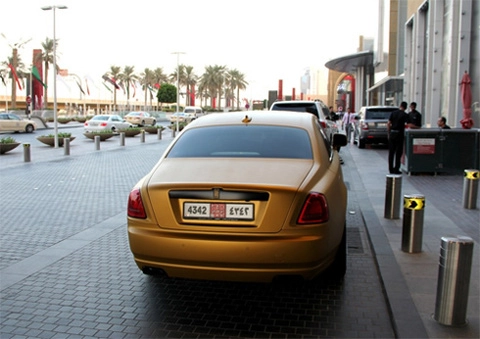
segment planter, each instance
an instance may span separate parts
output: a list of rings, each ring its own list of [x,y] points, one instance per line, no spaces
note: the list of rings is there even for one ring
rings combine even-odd
[[[6,143],[4,144],[0,144],[0,154],[5,154],[5,153],[10,151],[14,149],[20,145],[20,143]]]
[[[45,144],[53,147],[55,144],[55,138],[53,137],[44,137],[40,136],[36,138],[38,139],[37,140]],[[64,138],[59,136],[58,139],[58,145],[59,147],[63,147],[64,142]],[[76,138],[74,137],[69,137],[70,141],[72,141]]]
[[[166,128],[159,126],[161,127],[151,126],[147,126],[142,129],[146,130],[144,131],[151,134],[157,134],[159,129],[163,130],[162,131]]]
[[[122,129],[117,131],[119,132],[117,133],[124,133],[126,137],[133,137],[141,133],[141,129]]]
[[[90,139],[95,139],[95,136],[100,136],[100,141],[103,141],[108,139],[114,136],[114,133],[95,133],[87,132],[83,133],[85,137],[86,137]]]

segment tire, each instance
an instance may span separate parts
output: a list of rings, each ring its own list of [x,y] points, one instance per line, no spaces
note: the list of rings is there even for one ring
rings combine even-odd
[[[140,125],[139,123],[139,127],[141,127],[145,126],[145,121],[142,121]]]
[[[154,126],[155,126],[157,122],[155,121],[157,120],[153,120],[151,125]]]
[[[364,149],[365,147],[365,141],[361,139],[359,139],[358,146],[359,149]]]
[[[32,133],[34,130],[34,126],[30,124],[28,124],[25,128],[26,133]]]

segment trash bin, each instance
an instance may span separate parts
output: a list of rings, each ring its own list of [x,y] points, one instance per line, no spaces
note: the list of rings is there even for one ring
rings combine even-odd
[[[439,265],[436,300],[434,318],[438,322],[444,325],[453,326],[461,326],[467,323],[466,317],[473,251],[473,240],[468,237],[441,237],[441,243]]]

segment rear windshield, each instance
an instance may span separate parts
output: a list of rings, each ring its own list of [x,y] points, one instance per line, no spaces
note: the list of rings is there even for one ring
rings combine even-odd
[[[185,131],[167,155],[168,158],[198,157],[244,157],[277,158],[312,159],[312,152],[309,135],[306,130],[291,127],[273,126],[241,126],[213,126],[209,127],[195,128]]]
[[[311,103],[275,103],[271,108],[271,110],[282,111],[290,111],[303,112],[307,112],[313,114],[318,118],[319,117],[319,113],[315,104]]]
[[[391,108],[393,109],[384,109],[386,108],[380,109],[368,109],[366,112],[366,119],[379,119],[388,120],[390,116],[390,114],[394,111],[398,109],[394,107]]]

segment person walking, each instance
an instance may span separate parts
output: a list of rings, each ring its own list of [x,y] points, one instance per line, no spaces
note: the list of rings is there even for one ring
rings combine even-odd
[[[388,147],[389,151],[388,158],[388,162],[389,170],[390,174],[401,174],[400,167],[401,157],[403,153],[405,125],[407,124],[408,120],[408,114],[405,112],[407,108],[407,102],[401,102],[399,109],[391,113],[387,123],[388,139]]]
[[[407,127],[413,129],[417,129],[421,128],[422,124],[422,117],[421,113],[416,110],[417,105],[415,101],[410,104],[410,111],[408,114],[408,118]]]
[[[345,130],[347,138],[347,143],[350,143],[351,137],[351,132],[353,131],[353,127],[354,119],[355,114],[351,112],[351,108],[348,108],[342,119],[343,130],[344,129]]]
[[[439,118],[437,122],[438,127],[442,129],[451,129],[449,125],[446,124],[446,118],[442,116],[442,117]]]

